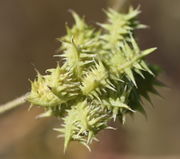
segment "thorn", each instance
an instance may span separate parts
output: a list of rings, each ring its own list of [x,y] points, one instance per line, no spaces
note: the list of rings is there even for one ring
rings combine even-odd
[[[28,109],[29,112],[32,108],[33,106],[33,104],[30,104],[29,108]]]
[[[46,117],[50,117],[52,115],[52,111],[50,110],[47,111],[35,117],[35,119],[43,118]]]

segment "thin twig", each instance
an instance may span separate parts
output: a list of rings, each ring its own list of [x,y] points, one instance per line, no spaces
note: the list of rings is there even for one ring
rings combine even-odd
[[[111,7],[112,8],[117,11],[123,10],[121,9],[124,7],[128,0],[110,0],[109,3],[109,4]]]
[[[29,92],[11,101],[4,104],[0,105],[0,114],[2,114],[8,111],[21,105],[25,103],[29,94]]]

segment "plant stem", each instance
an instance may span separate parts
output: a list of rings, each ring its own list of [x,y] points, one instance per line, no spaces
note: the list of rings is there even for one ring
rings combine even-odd
[[[8,111],[21,105],[25,103],[26,103],[27,98],[29,94],[29,92],[27,92],[27,93],[11,101],[4,104],[0,105],[0,114],[2,114]]]
[[[116,10],[118,11],[122,9],[123,8],[125,3],[126,3],[127,0],[118,0],[114,1],[110,0],[111,7]]]

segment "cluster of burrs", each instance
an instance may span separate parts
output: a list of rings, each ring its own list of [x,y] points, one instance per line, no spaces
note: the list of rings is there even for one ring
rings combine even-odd
[[[146,63],[144,57],[153,52],[157,48],[152,48],[141,51],[134,37],[134,29],[144,28],[146,27],[137,21],[137,17],[140,13],[139,9],[130,8],[127,14],[122,14],[110,9],[105,12],[107,19],[107,23],[98,23],[98,29],[88,25],[83,18],[79,17],[75,12],[71,12],[76,23],[72,27],[66,26],[67,34],[58,40],[61,42],[61,54],[59,55],[63,61],[62,65],[58,64],[56,68],[50,69],[47,70],[45,76],[38,73],[36,80],[31,83],[31,92],[28,98],[29,102],[35,105],[41,106],[45,108],[45,113],[41,114],[40,117],[55,116],[63,119],[62,127],[55,129],[65,138],[64,147],[66,149],[70,141],[77,141],[89,148],[89,144],[94,140],[97,140],[96,135],[100,130],[111,128],[107,123],[112,120],[116,121],[117,119],[124,123],[127,114],[132,114],[137,111],[140,112],[145,113],[143,108],[141,99],[144,97],[150,101],[148,92],[157,93],[153,86],[161,84],[156,78],[158,71],[157,67]]]

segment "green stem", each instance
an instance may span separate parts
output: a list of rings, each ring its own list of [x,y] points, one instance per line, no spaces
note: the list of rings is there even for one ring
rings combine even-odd
[[[0,105],[0,114],[2,114],[10,110],[19,106],[23,104],[27,101],[27,97],[29,96],[29,92],[11,101],[4,104]]]

